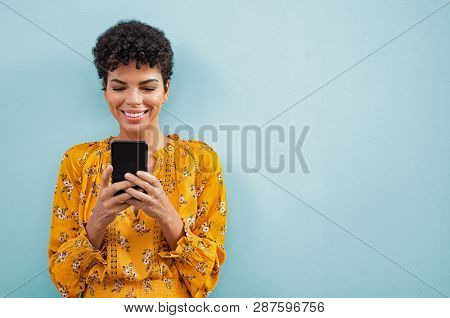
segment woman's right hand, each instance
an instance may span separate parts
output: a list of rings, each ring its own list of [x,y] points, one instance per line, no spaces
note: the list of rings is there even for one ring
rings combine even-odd
[[[121,212],[130,206],[128,203],[124,203],[129,199],[134,197],[126,192],[116,196],[114,195],[117,191],[126,189],[133,186],[134,184],[126,180],[111,184],[110,179],[113,169],[112,165],[108,165],[106,169],[103,171],[100,192],[95,206],[88,222],[93,222],[95,228],[99,230],[105,229],[117,216]]]

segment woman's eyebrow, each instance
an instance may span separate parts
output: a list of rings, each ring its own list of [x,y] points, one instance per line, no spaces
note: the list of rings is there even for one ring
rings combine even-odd
[[[142,81],[138,83],[139,85],[148,83],[149,82],[158,82],[158,80],[154,78],[150,78],[152,79],[149,79]],[[110,81],[112,82],[117,82],[125,85],[128,83],[123,81],[122,81],[118,79],[115,79],[115,78]]]

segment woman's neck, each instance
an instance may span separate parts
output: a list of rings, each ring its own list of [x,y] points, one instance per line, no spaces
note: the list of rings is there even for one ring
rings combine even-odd
[[[145,141],[147,144],[149,153],[153,153],[166,146],[170,139],[166,136],[164,136],[159,127],[152,127],[152,128],[141,132],[133,133],[128,132],[121,130],[120,134],[116,137],[111,140],[122,140]]]

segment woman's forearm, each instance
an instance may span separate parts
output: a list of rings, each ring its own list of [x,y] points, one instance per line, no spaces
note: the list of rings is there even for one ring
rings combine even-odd
[[[174,208],[172,213],[162,221],[160,221],[160,224],[163,234],[167,241],[172,251],[176,250],[178,240],[182,237],[186,235],[183,226],[184,226],[183,221]]]
[[[88,221],[86,226],[87,236],[92,245],[97,249],[99,249],[102,244],[106,230],[106,227],[100,227],[96,224],[95,220],[92,216]]]

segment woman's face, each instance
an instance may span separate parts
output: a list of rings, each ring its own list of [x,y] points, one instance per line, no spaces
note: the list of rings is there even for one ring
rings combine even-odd
[[[111,112],[118,122],[120,126],[121,133],[129,134],[133,135],[150,128],[154,126],[158,127],[158,117],[162,106],[166,101],[168,97],[170,81],[167,82],[167,89],[165,92],[164,88],[162,76],[158,68],[150,68],[147,64],[141,65],[141,69],[136,69],[136,62],[132,61],[127,65],[120,65],[116,70],[108,72],[108,80],[104,94],[106,100],[109,106]]]

